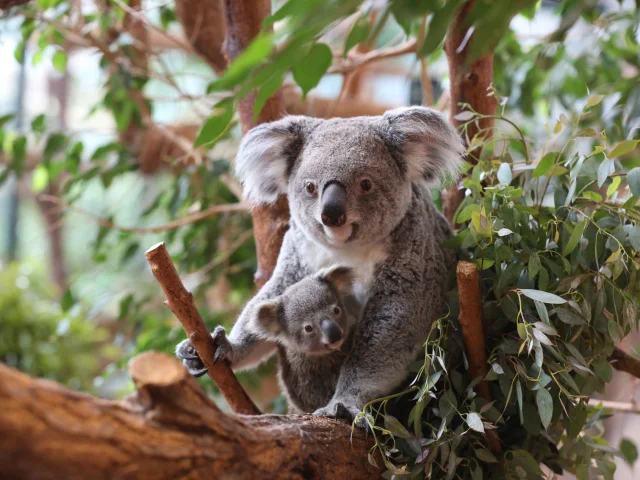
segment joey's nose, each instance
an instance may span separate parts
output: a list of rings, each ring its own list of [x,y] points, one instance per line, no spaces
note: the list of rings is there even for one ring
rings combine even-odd
[[[337,343],[341,341],[343,336],[342,330],[335,321],[326,319],[322,323],[322,330],[323,334],[327,341],[328,345],[332,345]]]
[[[347,196],[345,187],[337,182],[331,182],[325,188],[322,197],[322,203],[321,220],[324,225],[330,227],[342,227],[346,222],[346,212]]]

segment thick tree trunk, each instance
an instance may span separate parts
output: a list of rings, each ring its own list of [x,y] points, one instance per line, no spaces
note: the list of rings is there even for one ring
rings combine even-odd
[[[495,115],[497,104],[495,97],[487,95],[489,86],[493,83],[493,54],[488,55],[467,66],[467,51],[466,46],[459,51],[467,35],[466,18],[473,5],[474,0],[469,0],[463,5],[450,25],[445,41],[444,48],[448,61],[450,80],[450,95],[451,99],[450,120],[454,126],[459,127],[462,123],[454,118],[463,110],[462,104],[468,104],[477,112],[484,115]],[[455,186],[445,192],[443,203],[445,216],[451,221],[458,207],[464,198],[464,192]],[[467,131],[467,138],[471,139],[481,130],[490,129],[493,125],[493,119],[483,119],[468,126]],[[476,149],[468,155],[467,161],[475,163],[480,154],[481,149]],[[489,136],[491,130],[487,130]]]
[[[254,235],[257,251],[258,268],[255,277],[256,286],[261,287],[270,278],[274,270],[284,235],[288,228],[289,212],[288,201],[283,194],[274,205],[257,207],[252,210],[252,215],[254,227]],[[225,54],[230,62],[246,49],[252,40],[259,34],[263,20],[268,16],[271,10],[271,0],[224,0],[224,10],[226,29],[226,37],[224,43]],[[282,95],[279,91],[267,101],[255,122],[253,113],[255,100],[255,93],[249,94],[238,102],[238,110],[243,131],[245,133],[257,124],[278,120],[281,116],[284,110],[282,103]]]
[[[355,479],[378,478],[380,473],[367,463],[367,451],[370,445],[359,430],[352,435],[350,425],[328,419],[309,416],[231,416],[223,414],[209,399],[199,385],[176,360],[160,353],[144,353],[130,362],[130,372],[137,388],[137,392],[123,402],[110,402],[74,392],[50,381],[36,380],[0,364],[0,478],[39,479],[206,479],[323,479],[346,478]]]

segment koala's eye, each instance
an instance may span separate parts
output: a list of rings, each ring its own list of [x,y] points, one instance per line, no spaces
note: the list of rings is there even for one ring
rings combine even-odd
[[[310,333],[313,331],[313,327],[310,325],[305,325],[304,328],[305,332]]]
[[[316,185],[312,182],[309,181],[305,183],[305,189],[307,193],[311,196],[315,196],[316,194]]]
[[[341,310],[340,307],[336,306],[335,306],[333,310],[333,312],[335,316],[339,316],[341,314]]]
[[[359,185],[360,189],[363,193],[369,193],[373,188],[373,184],[371,180],[367,178],[361,180]]]

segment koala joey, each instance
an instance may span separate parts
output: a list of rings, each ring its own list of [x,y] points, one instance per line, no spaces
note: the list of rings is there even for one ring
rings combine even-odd
[[[391,110],[381,116],[326,120],[301,116],[290,116],[275,122],[262,124],[249,131],[242,140],[235,164],[236,175],[242,183],[245,197],[254,205],[272,204],[282,194],[288,194],[291,218],[272,277],[246,306],[228,336],[234,346],[231,364],[234,369],[241,369],[258,363],[275,352],[276,346],[249,326],[256,305],[279,296],[290,286],[323,268],[336,264],[353,267],[355,279],[355,293],[363,305],[362,315],[352,333],[352,346],[342,365],[334,395],[328,404],[314,412],[321,415],[354,417],[368,401],[392,392],[404,380],[407,368],[422,348],[432,323],[444,310],[444,283],[456,257],[456,252],[439,247],[451,234],[450,225],[433,205],[429,188],[443,178],[457,175],[465,149],[457,131],[436,111],[425,107],[408,107]],[[184,358],[183,348],[177,352],[196,373],[203,368],[198,358]]]
[[[256,305],[248,323],[249,330],[262,339],[276,344],[279,358],[279,381],[288,399],[290,413],[310,413],[328,404],[335,391],[342,365],[351,347],[353,339],[351,333],[359,317],[360,307],[352,292],[353,273],[349,267],[335,266],[318,272],[287,288],[282,295]],[[219,334],[218,344],[222,346],[228,358],[233,359],[234,346]]]

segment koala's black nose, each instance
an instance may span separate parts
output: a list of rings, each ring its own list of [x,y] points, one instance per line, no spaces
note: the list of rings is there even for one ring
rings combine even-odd
[[[321,324],[323,334],[327,341],[328,345],[332,345],[342,340],[343,334],[341,329],[336,322],[332,320],[327,319],[322,321],[322,326]]]
[[[347,194],[345,187],[337,182],[331,182],[325,188],[322,197],[322,208],[321,217],[323,225],[330,227],[342,227],[346,222],[346,216]]]

